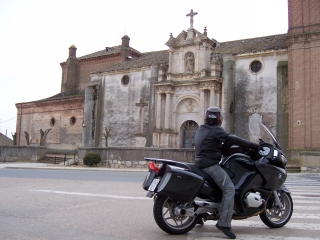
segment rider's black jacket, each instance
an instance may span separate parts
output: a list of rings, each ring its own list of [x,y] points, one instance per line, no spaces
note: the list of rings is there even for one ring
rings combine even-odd
[[[250,148],[255,149],[256,145],[246,140],[231,134],[227,133],[219,124],[211,125],[207,124],[203,124],[198,128],[196,132],[194,141],[195,145],[195,150],[196,154],[195,159],[195,165],[200,169],[209,167],[216,164],[221,160],[222,150],[222,143],[226,144],[230,146],[233,145],[237,145],[246,148]]]

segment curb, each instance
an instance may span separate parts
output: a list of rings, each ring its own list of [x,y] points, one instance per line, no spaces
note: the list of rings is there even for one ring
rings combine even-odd
[[[12,169],[32,169],[51,170],[67,170],[86,171],[105,171],[122,172],[146,172],[149,170],[147,169],[121,169],[103,168],[83,168],[65,167],[39,167],[17,166],[9,166],[3,168]]]

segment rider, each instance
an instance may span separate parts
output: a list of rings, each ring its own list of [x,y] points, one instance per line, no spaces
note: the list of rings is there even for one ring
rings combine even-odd
[[[216,227],[220,230],[227,236],[232,239],[236,239],[236,235],[231,231],[231,222],[233,213],[235,189],[234,185],[226,172],[220,167],[219,162],[221,159],[222,153],[222,143],[229,145],[237,145],[246,148],[250,148],[258,151],[262,149],[260,145],[252,143],[244,139],[228,133],[221,126],[223,119],[223,113],[221,109],[213,106],[206,110],[204,120],[205,124],[201,125],[197,130],[195,137],[195,152],[196,150],[195,164],[199,169],[211,177],[218,186],[219,186],[223,193],[220,215]]]

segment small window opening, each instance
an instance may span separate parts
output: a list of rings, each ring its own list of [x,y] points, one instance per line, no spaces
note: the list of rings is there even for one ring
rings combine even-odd
[[[253,73],[257,73],[261,71],[262,67],[262,63],[260,61],[256,60],[254,61],[250,64],[250,69]]]
[[[129,84],[129,76],[128,75],[124,75],[122,78],[121,83],[126,86],[127,85]]]
[[[70,119],[70,123],[71,125],[75,125],[76,121],[76,119],[73,115]]]
[[[52,128],[55,124],[55,119],[52,117],[50,120],[50,126],[52,126]]]

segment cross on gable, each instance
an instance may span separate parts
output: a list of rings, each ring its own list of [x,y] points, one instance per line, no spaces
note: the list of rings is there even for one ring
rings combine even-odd
[[[185,16],[190,17],[190,28],[193,28],[193,17],[198,14],[197,12],[193,12],[193,9],[191,9],[190,13]]]
[[[148,103],[144,102],[144,99],[140,99],[140,102],[135,104],[135,106],[139,106],[141,108],[145,106],[148,106]]]

